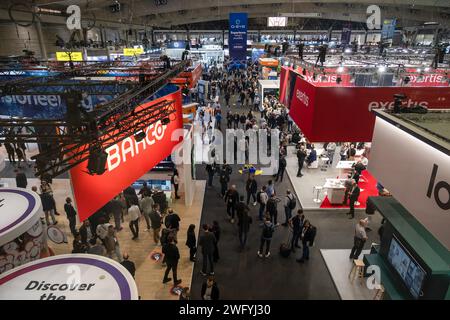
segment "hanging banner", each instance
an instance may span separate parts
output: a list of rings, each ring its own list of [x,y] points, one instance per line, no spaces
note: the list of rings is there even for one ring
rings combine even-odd
[[[72,61],[76,62],[83,61],[83,57],[82,52],[56,52],[56,60],[65,62]]]
[[[396,19],[385,19],[383,22],[382,30],[381,32],[381,36],[382,40],[388,40],[393,38],[394,36],[396,25]]]
[[[139,47],[140,48],[124,48],[123,51],[124,56],[131,56],[143,54],[144,52],[143,48]]]
[[[168,125],[162,125],[161,120],[148,126],[145,131],[146,135],[144,139],[138,142],[131,132],[129,137],[106,149],[108,156],[106,164],[107,170],[101,175],[91,175],[87,173],[87,160],[79,164],[70,170],[71,181],[79,215],[80,221],[83,221],[100,209],[114,197],[150,170],[161,161],[169,156],[179,141],[172,141],[171,136],[174,131],[183,127],[182,103],[181,90],[177,91],[138,106],[136,110],[143,108],[150,108],[154,105],[163,101],[173,101],[176,111]]]
[[[230,58],[233,60],[244,61],[246,60],[247,44],[247,35],[248,21],[248,17],[247,13],[230,13],[229,20],[229,48]]]

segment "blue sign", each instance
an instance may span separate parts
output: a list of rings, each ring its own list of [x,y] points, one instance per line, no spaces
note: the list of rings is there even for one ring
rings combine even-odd
[[[396,25],[396,19],[386,19],[383,21],[383,25],[381,33],[381,38],[385,40],[390,39],[392,39],[394,36]]]
[[[247,37],[248,21],[248,17],[247,13],[230,13],[229,22],[229,42],[228,40],[229,47],[229,51],[231,60],[246,61],[247,45]]]
[[[167,44],[167,48],[174,49],[180,49],[185,50],[187,43],[187,41],[172,41]]]

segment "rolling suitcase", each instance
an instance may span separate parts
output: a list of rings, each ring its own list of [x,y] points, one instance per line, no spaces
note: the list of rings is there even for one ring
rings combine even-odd
[[[287,258],[290,256],[291,252],[291,243],[290,245],[291,239],[291,231],[289,231],[287,241],[283,243],[281,243],[280,248],[280,255],[283,257]]]

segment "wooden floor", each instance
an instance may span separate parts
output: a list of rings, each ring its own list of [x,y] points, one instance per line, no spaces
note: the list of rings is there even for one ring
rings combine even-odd
[[[128,226],[128,217],[125,217],[125,223],[122,225],[124,229],[118,233],[119,242],[122,252],[127,252],[136,266],[136,274],[135,278],[141,299],[148,300],[175,300],[179,297],[170,293],[173,283],[162,284],[162,281],[165,269],[160,262],[156,263],[154,260],[150,259],[150,254],[155,250],[161,250],[161,246],[155,246],[151,232],[145,232],[146,224],[144,218],[139,223],[140,232],[138,240],[131,240],[132,236],[131,232]],[[182,280],[181,286],[190,288],[194,264],[189,259],[189,249],[185,246],[187,229],[190,224],[195,224],[197,235],[199,230],[199,226],[203,204],[206,181],[194,181],[195,195],[193,203],[191,207],[185,207],[183,198],[170,205],[181,218],[180,226],[180,230],[178,234],[178,247],[181,257],[178,266],[178,278]],[[57,255],[71,253],[73,237],[70,232],[67,220],[63,211],[64,201],[67,196],[73,197],[70,190],[70,180],[66,179],[53,179],[53,189],[58,211],[61,215],[57,217],[58,222],[57,226],[68,235],[68,244],[56,244],[48,242]],[[3,178],[1,182],[6,182],[11,187],[15,187],[15,179]],[[28,179],[29,189],[34,185],[39,186],[38,179]]]

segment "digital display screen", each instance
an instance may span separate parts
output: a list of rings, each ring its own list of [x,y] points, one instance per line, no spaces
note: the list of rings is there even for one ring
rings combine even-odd
[[[143,187],[143,183],[146,182],[148,187],[151,189],[155,189],[163,191],[171,191],[171,184],[170,180],[138,180],[132,184],[132,187],[137,190],[139,190]]]
[[[287,17],[268,17],[268,27],[286,27],[287,25]]]
[[[403,280],[405,284],[414,298],[419,298],[422,286],[426,273],[420,266],[411,256],[408,252],[399,242],[396,238],[392,238],[388,254],[388,260]]]

